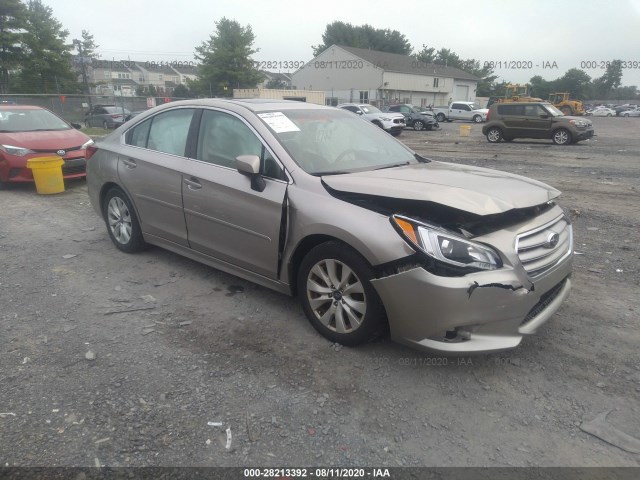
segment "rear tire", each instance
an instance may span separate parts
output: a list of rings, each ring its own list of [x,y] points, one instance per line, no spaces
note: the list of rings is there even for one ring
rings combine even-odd
[[[371,282],[375,275],[373,269],[359,253],[341,242],[331,241],[317,246],[310,251],[303,260],[298,273],[297,286],[304,312],[311,324],[318,332],[331,341],[350,346],[355,346],[374,340],[384,332],[387,324],[385,311],[381,300]]]
[[[109,128],[107,121],[103,121],[102,124],[102,128],[106,130],[110,129]]]
[[[103,215],[109,236],[116,247],[122,251],[128,253],[134,253],[142,251],[147,248],[136,213],[128,197],[120,188],[114,187],[108,191],[103,201]]]
[[[445,115],[442,113],[438,113],[437,116],[437,121],[441,123],[445,121],[446,119]]]

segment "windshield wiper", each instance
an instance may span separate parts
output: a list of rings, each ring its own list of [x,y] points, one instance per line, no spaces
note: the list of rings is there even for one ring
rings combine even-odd
[[[334,171],[325,171],[313,173],[314,176],[335,175],[338,175],[352,173],[352,172],[341,170],[336,170]]]
[[[388,165],[376,168],[373,170],[378,170],[392,168],[409,165],[411,163],[407,161],[405,162],[404,162]]]

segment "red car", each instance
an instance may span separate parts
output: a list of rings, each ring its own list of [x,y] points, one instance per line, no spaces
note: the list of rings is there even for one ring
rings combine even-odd
[[[27,160],[31,158],[56,155],[62,157],[65,162],[62,168],[64,179],[81,178],[86,176],[86,148],[94,143],[88,136],[78,131],[79,124],[70,124],[45,108],[25,105],[0,105],[0,183],[19,182],[34,182],[31,170],[27,168]]]

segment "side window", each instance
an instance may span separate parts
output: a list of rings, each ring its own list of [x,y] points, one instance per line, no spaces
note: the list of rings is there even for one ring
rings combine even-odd
[[[523,106],[519,105],[513,105],[505,104],[507,105],[502,105],[498,106],[498,114],[503,115],[508,115],[512,116],[517,115],[523,115],[524,113]]]
[[[400,111],[403,113],[410,113],[410,108],[405,106],[401,107],[400,106]]]
[[[401,107],[397,106],[390,106],[389,109],[389,111],[397,112],[401,111]]]
[[[343,108],[354,113],[357,113],[359,110],[359,108],[354,106],[345,106],[341,108]]]
[[[236,157],[242,155],[257,155],[261,160],[261,173],[267,177],[285,180],[286,176],[280,166],[249,127],[236,117],[228,114],[211,110],[204,110],[201,120],[197,146],[196,159],[231,168],[236,168]]]
[[[183,156],[185,155],[185,148],[190,125],[194,113],[194,109],[177,109],[156,115],[152,119],[148,135],[147,148],[166,153]]]
[[[524,114],[525,116],[536,117],[544,113],[539,105],[528,105],[524,106]]]
[[[467,111],[471,111],[471,107],[470,106],[465,104],[461,104],[460,109],[461,107],[461,110]]]
[[[127,137],[126,143],[129,145],[146,148],[151,124],[151,118],[138,125],[132,129],[129,133]]]

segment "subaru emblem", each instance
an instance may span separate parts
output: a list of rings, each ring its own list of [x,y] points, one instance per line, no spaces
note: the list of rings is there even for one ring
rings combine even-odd
[[[555,232],[552,232],[548,235],[545,247],[551,249],[551,248],[555,248],[559,242],[559,234]]]
[[[61,149],[56,152],[58,155],[62,157],[63,156],[66,154],[66,151]]]

